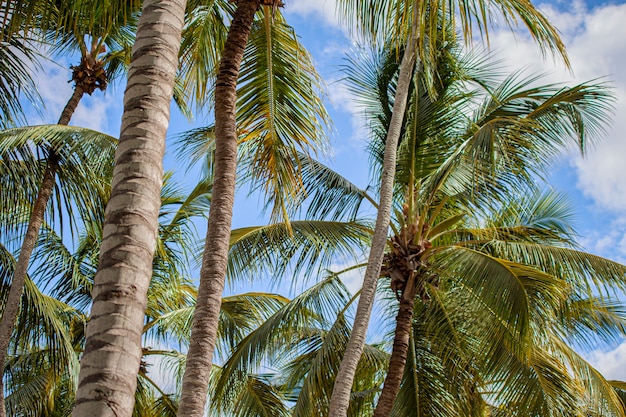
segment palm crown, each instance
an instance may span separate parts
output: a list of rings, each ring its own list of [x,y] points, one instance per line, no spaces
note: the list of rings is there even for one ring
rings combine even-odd
[[[623,289],[624,266],[577,250],[569,222],[570,212],[560,195],[539,192],[537,180],[550,159],[572,139],[583,148],[600,128],[611,99],[603,85],[584,84],[572,87],[536,85],[538,77],[524,78],[518,73],[500,80],[482,78],[485,72],[475,56],[460,57],[453,45],[441,49],[437,99],[428,94],[423,76],[417,69],[399,148],[394,220],[381,275],[385,277],[393,311],[399,315],[395,336],[405,333],[404,354],[408,365],[388,369],[399,380],[400,398],[391,401],[392,415],[404,415],[418,407],[423,415],[482,415],[488,404],[506,408],[511,415],[568,415],[567,406],[604,415],[621,415],[621,405],[612,387],[569,346],[572,341],[591,343],[591,334],[597,331],[609,340],[625,331],[620,307],[611,297],[615,289]],[[363,94],[364,102],[371,104],[373,162],[378,163],[390,108],[397,50],[388,51],[366,71],[351,69],[350,78]],[[357,212],[354,207],[373,197],[315,161],[304,165],[305,186],[316,186],[311,214],[340,218]],[[255,362],[262,353],[247,348],[247,360],[232,362],[235,370]],[[330,394],[316,391],[322,408]],[[370,389],[376,389],[379,380],[372,375]],[[399,325],[404,307],[403,328]],[[353,389],[362,392],[358,381]]]

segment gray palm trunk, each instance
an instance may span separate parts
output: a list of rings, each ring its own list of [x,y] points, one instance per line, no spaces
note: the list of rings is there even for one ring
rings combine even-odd
[[[133,412],[136,386],[142,351],[141,342],[148,288],[150,282],[158,229],[158,215],[160,207],[166,132],[169,124],[169,112],[178,60],[178,54],[186,4],[186,0],[145,0],[137,31],[124,98],[124,111],[118,148],[116,153],[110,201],[107,205],[99,265],[94,281],[91,317],[86,329],[86,342],[82,359],[73,417],[130,417]]]
[[[230,239],[232,214],[234,200],[237,157],[236,100],[236,88],[241,63],[255,14],[260,4],[260,0],[239,0],[229,31],[222,55],[216,82],[215,99],[215,147],[214,182],[198,291],[197,302],[195,309],[178,413],[178,417],[202,417],[204,413],[213,353],[217,336],[218,322],[225,280]]]
[[[380,193],[380,200],[370,253],[352,331],[334,385],[329,407],[329,417],[346,417],[350,401],[350,395],[358,363],[362,354],[376,291],[376,285],[379,277],[386,244],[391,212],[396,164],[397,147],[405,112],[411,80],[416,59],[415,48],[415,41],[412,35],[407,42],[406,48],[401,62],[392,115],[386,139],[384,154]]]
[[[19,311],[20,300],[22,296],[29,264],[44,218],[47,206],[54,189],[56,173],[58,169],[59,158],[54,149],[50,149],[40,189],[33,205],[27,228],[14,271],[13,277],[0,323],[0,364],[4,365],[10,340]],[[80,86],[76,86],[70,99],[61,114],[58,124],[67,126],[85,92]],[[0,378],[0,417],[5,417],[6,413],[4,402],[4,387],[2,378]]]

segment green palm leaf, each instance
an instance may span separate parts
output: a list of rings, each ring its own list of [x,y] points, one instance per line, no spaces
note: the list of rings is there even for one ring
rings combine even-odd
[[[10,168],[17,168],[18,172],[10,174],[10,178],[18,174],[26,174],[25,168],[31,168],[31,178],[41,178],[41,160],[45,159],[49,149],[54,149],[59,158],[58,184],[51,203],[53,210],[48,211],[48,223],[52,224],[55,214],[61,221],[63,212],[67,213],[70,225],[74,225],[75,211],[83,218],[89,218],[96,213],[103,211],[102,200],[108,196],[109,182],[105,179],[110,176],[114,151],[117,141],[112,137],[89,129],[56,125],[37,126],[9,129],[0,132],[0,152],[5,172]],[[11,188],[5,189],[11,199],[4,204],[15,204],[18,208],[24,201],[34,200],[34,195],[22,195],[15,191],[11,191]],[[10,228],[16,227],[15,220],[27,220],[19,216],[11,222],[10,217],[8,224],[2,226]],[[13,161],[24,161],[29,163],[25,166]],[[31,184],[25,191],[35,191]]]
[[[291,221],[290,228],[285,224],[278,224],[237,229],[231,232],[231,246],[229,254],[228,275],[229,279],[241,278],[245,274],[251,276],[267,271],[277,280],[289,267],[295,276],[301,274],[305,278],[330,265],[335,258],[355,258],[359,247],[370,238],[369,227],[361,222],[305,221]]]
[[[307,340],[311,333],[311,327],[315,328],[324,317],[328,317],[341,310],[349,298],[347,291],[341,282],[336,276],[332,275],[307,290],[289,302],[241,340],[226,362],[223,372],[218,381],[216,387],[217,392],[223,392],[236,383],[240,376],[248,374],[256,367],[260,366],[266,358],[279,358],[287,352],[291,347]]]
[[[234,9],[232,3],[218,0],[207,2],[188,1],[185,25],[183,31],[179,55],[180,63],[179,78],[181,82],[181,88],[185,96],[191,97],[199,108],[213,105],[213,86],[217,71],[218,65],[228,30],[224,16],[232,16]]]
[[[292,28],[288,25],[278,10],[275,14],[262,13],[253,26],[243,60],[238,89],[237,118],[242,142],[245,147],[244,159],[249,165],[247,172],[255,187],[261,188],[266,194],[269,204],[273,204],[273,219],[287,218],[287,208],[289,200],[296,199],[302,188],[297,150],[309,154],[327,146],[325,130],[329,122],[327,113],[319,96],[321,81],[312,64],[310,56],[299,42]]]
[[[17,37],[11,37],[0,45],[0,128],[5,129],[25,122],[20,98],[24,96],[37,110],[42,102],[31,75],[33,67],[38,69],[37,59],[38,55],[29,43],[27,38]],[[1,37],[6,37],[6,28],[3,28]]]

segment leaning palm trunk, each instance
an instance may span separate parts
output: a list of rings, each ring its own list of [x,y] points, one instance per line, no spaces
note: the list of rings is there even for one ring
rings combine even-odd
[[[371,248],[353,328],[335,382],[329,408],[329,417],[345,417],[347,414],[354,377],[364,346],[368,326],[375,296],[376,286],[379,276],[387,240],[387,233],[390,220],[394,183],[397,147],[403,121],[411,81],[416,58],[414,37],[410,35],[399,69],[399,75],[392,115],[386,139],[383,163],[383,171],[381,180],[380,201]]]
[[[237,153],[236,108],[236,89],[240,66],[255,14],[260,4],[260,0],[239,0],[224,47],[216,82],[215,99],[215,147],[214,182],[204,251],[196,306],[194,314],[180,401],[178,417],[199,417],[204,415],[209,378],[217,333],[219,315],[226,274],[232,215],[234,201]]]
[[[148,288],[152,274],[152,264],[156,243],[163,171],[162,162],[165,149],[165,137],[169,122],[169,111],[178,61],[177,57],[184,20],[186,0],[145,0],[137,31],[124,99],[124,111],[119,143],[116,154],[110,201],[107,206],[98,270],[94,279],[92,311],[86,332],[86,340],[81,366],[73,416],[90,417],[109,416],[128,417],[132,415],[141,354],[141,339]]]
[[[384,382],[383,388],[374,412],[373,417],[390,417],[394,402],[399,392],[406,363],[409,346],[410,333],[412,330],[413,312],[415,300],[415,272],[407,281],[406,287],[401,296],[399,302],[399,309],[397,314],[394,341],[386,378]]]
[[[0,323],[0,364],[4,365],[10,340],[19,310],[19,306],[23,291],[31,256],[38,238],[40,229],[43,222],[46,208],[54,189],[56,173],[58,169],[59,157],[54,149],[50,149],[40,189],[34,203],[24,239],[20,249],[12,280]],[[57,124],[68,125],[71,118],[84,94],[83,88],[76,86],[72,96],[64,109]],[[6,413],[4,402],[4,385],[0,377],[0,417],[5,417]]]

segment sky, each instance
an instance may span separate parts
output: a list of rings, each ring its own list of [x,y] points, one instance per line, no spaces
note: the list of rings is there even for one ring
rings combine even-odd
[[[559,30],[568,50],[573,72],[567,71],[559,60],[544,59],[536,46],[523,31],[513,34],[506,28],[495,28],[490,36],[490,48],[495,57],[507,60],[512,71],[522,68],[548,73],[547,81],[572,84],[592,80],[608,82],[617,98],[613,115],[602,138],[590,148],[584,157],[574,150],[563,155],[551,169],[551,181],[556,189],[565,191],[576,207],[577,221],[575,225],[585,250],[626,264],[626,184],[624,172],[626,168],[626,50],[626,0],[612,1],[553,0],[535,3]],[[340,69],[348,52],[355,47],[334,13],[334,0],[288,0],[283,12],[313,57],[317,68],[327,84],[327,105],[334,123],[331,166],[360,186],[366,186],[368,177],[368,161],[364,150],[366,135],[362,113],[346,89]],[[118,137],[122,109],[123,81],[116,81],[103,95],[99,92],[83,99],[72,121],[73,125],[89,127]],[[54,123],[71,94],[69,62],[65,65],[44,64],[45,74],[40,74],[38,86],[47,106],[42,116],[30,115],[30,124]],[[626,340],[620,344],[585,353],[586,357],[608,378],[626,380]],[[250,205],[256,207],[257,199],[247,201],[243,193],[239,193],[235,204],[234,227],[257,224],[263,219],[259,216],[250,216]],[[173,108],[169,136],[208,123],[200,119],[192,126]],[[165,169],[179,168],[169,139]],[[359,286],[359,274],[355,274],[346,282],[352,290]],[[182,176],[178,178],[190,189],[196,178]]]
[[[608,1],[555,0],[536,3],[558,29],[566,45],[572,66],[571,72],[559,61],[543,57],[530,37],[522,31],[513,34],[506,28],[496,28],[490,35],[490,49],[495,57],[506,60],[512,71],[523,68],[533,72],[547,73],[546,82],[566,82],[571,85],[590,80],[598,80],[609,83],[617,98],[612,120],[608,121],[605,134],[583,156],[575,149],[563,155],[551,170],[551,182],[557,190],[564,190],[576,207],[576,229],[580,236],[579,241],[586,251],[626,264],[626,70],[626,24],[626,1]],[[329,92],[333,117],[340,135],[335,144],[335,164],[343,168],[350,178],[361,178],[366,158],[355,164],[355,153],[363,148],[362,136],[363,128],[361,114],[342,84],[337,66],[351,45],[335,16],[333,0],[297,0],[287,4],[285,14],[317,61],[318,67],[330,85]],[[584,355],[609,379],[626,380],[626,341],[620,344],[588,352]]]

